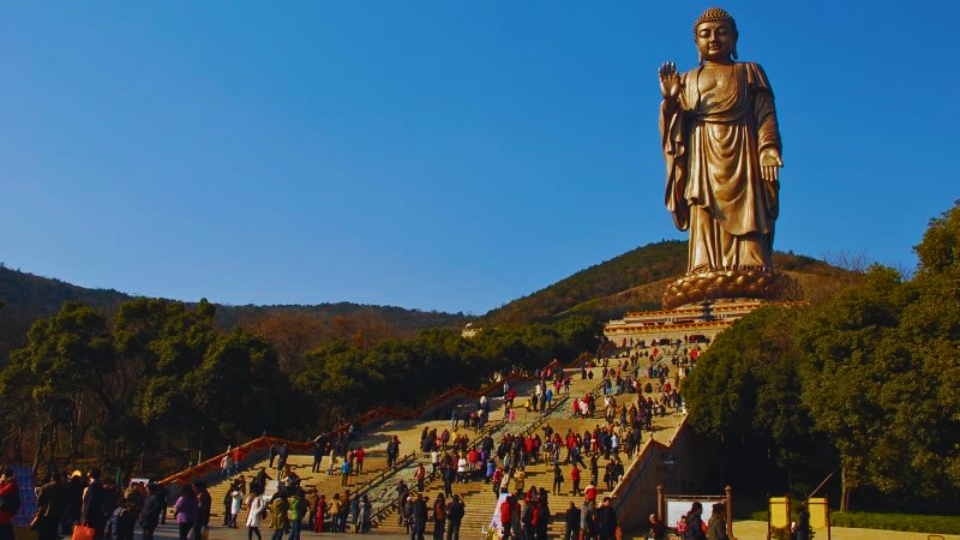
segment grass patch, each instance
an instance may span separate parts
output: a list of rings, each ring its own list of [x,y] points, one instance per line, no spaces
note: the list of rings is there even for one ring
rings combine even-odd
[[[911,532],[949,534],[960,535],[960,516],[940,516],[897,513],[849,512],[845,513],[833,512],[829,515],[833,527],[841,527],[889,530]],[[752,512],[749,519],[759,521],[768,521],[770,515],[767,511]],[[791,518],[796,521],[796,514]]]
[[[748,519],[754,521],[769,521],[769,512],[765,510],[760,511],[755,511],[750,514]]]
[[[845,513],[832,513],[830,517],[833,526],[891,530],[928,533],[953,534],[960,534],[960,516],[939,516],[912,514],[858,512],[849,512]]]

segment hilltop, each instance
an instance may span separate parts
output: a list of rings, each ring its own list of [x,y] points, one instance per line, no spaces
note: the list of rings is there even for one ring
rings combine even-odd
[[[479,325],[517,324],[540,320],[547,320],[571,314],[591,315],[602,321],[622,317],[626,312],[661,308],[661,295],[667,283],[684,273],[687,262],[687,241],[662,241],[636,248],[616,257],[589,267],[542,289],[490,311],[478,321]],[[805,299],[817,302],[828,297],[854,279],[854,273],[813,258],[792,253],[775,252],[774,257],[776,267],[790,277],[790,284],[785,294],[788,299]]]

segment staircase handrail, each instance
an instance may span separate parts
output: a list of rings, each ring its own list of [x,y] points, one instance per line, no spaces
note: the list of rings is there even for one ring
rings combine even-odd
[[[351,424],[367,425],[378,420],[388,418],[400,420],[410,420],[418,418],[426,411],[451,400],[466,397],[480,397],[494,392],[506,382],[530,380],[535,377],[513,372],[502,379],[491,383],[479,390],[471,390],[462,385],[458,385],[429,401],[418,409],[406,410],[384,407],[375,408],[362,415],[352,422],[345,423],[309,441],[302,442],[263,435],[240,445],[239,448],[246,454],[263,450],[276,443],[286,444],[295,453],[304,453],[310,451],[318,439],[347,433]],[[196,478],[204,478],[216,471],[220,470],[220,465],[227,452],[223,452],[194,466],[168,476],[158,482],[163,485],[177,484],[182,485],[192,482]],[[558,366],[571,368],[592,356],[585,351],[566,366],[554,358],[544,369]]]
[[[404,468],[416,459],[416,451],[404,456],[392,467],[387,467],[355,488],[355,492],[357,496],[364,494],[386,481],[389,477],[393,476]]]
[[[499,421],[490,421],[485,424],[483,429],[467,444],[470,446],[475,446],[479,440],[498,430],[506,424],[504,419]],[[383,506],[373,513],[373,518],[377,523],[392,508],[401,508],[401,502],[399,494],[394,498],[394,502]],[[426,475],[424,482],[425,486],[431,483],[440,475],[440,468]],[[407,456],[412,460],[415,460],[419,450],[416,450]],[[367,491],[371,490],[378,486],[386,480],[385,476],[383,480],[376,485],[367,486]],[[395,472],[399,472],[402,467],[398,467]]]

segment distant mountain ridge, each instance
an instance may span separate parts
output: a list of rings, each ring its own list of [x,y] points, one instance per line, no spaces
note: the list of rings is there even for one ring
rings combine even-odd
[[[478,318],[459,313],[431,312],[392,306],[376,306],[344,302],[310,305],[236,306],[218,305],[216,324],[225,331],[240,326],[251,327],[277,316],[303,316],[328,323],[351,319],[365,329],[376,328],[382,336],[409,336],[423,329],[435,327],[460,328],[470,321],[479,327],[547,321],[569,315],[589,315],[601,321],[621,317],[625,312],[660,308],[660,296],[667,282],[681,275],[686,268],[687,242],[673,240],[648,244],[587,268],[542,289],[496,308]],[[109,314],[116,312],[121,304],[137,297],[111,289],[90,289],[8,268],[0,264],[0,300],[6,304],[0,311],[0,367],[5,365],[9,352],[25,345],[29,328],[36,319],[57,314],[64,301],[78,301],[101,309]],[[790,277],[793,289],[787,292],[793,297],[814,300],[830,295],[852,279],[853,273],[807,256],[776,252],[774,258],[777,267]]]
[[[65,301],[76,301],[98,308],[109,314],[115,313],[123,303],[139,297],[111,289],[96,289],[81,287],[57,279],[39,276],[19,270],[14,270],[0,264],[0,300],[5,304],[0,311],[0,367],[4,366],[10,352],[25,345],[28,331],[35,320],[56,315]],[[410,334],[426,328],[439,327],[461,327],[473,318],[461,313],[453,314],[444,312],[426,311],[390,306],[365,305],[348,302],[338,302],[313,305],[279,305],[265,306],[249,305],[241,306],[217,305],[216,325],[225,330],[275,314],[295,314],[311,316],[323,320],[355,316],[373,317],[396,334]]]

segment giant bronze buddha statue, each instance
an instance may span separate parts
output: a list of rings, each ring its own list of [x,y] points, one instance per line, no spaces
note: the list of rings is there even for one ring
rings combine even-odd
[[[775,222],[778,216],[779,170],[782,166],[780,136],[772,88],[763,69],[757,63],[737,61],[737,26],[730,14],[720,8],[710,8],[701,15],[694,25],[694,39],[701,59],[697,67],[680,75],[674,62],[667,62],[658,70],[663,99],[660,111],[660,127],[667,172],[666,203],[679,230],[689,230],[689,261],[686,275],[669,285],[663,299],[667,309],[690,303],[727,298],[773,298],[778,292],[778,274],[773,270],[772,251]]]

